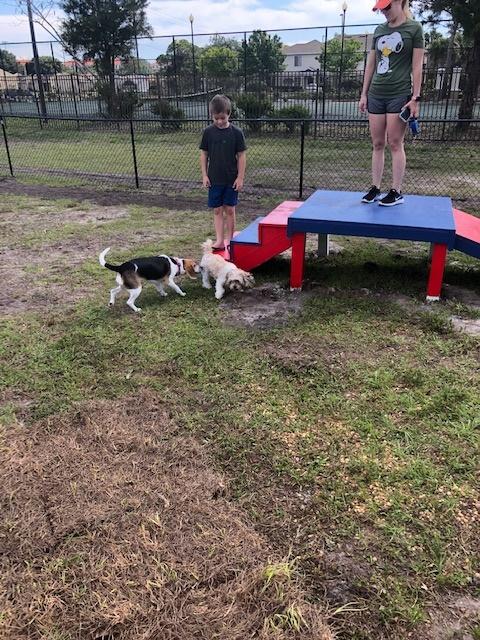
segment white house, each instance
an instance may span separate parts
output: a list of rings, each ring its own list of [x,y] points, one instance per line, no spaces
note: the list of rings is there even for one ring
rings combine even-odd
[[[312,40],[308,42],[282,46],[282,52],[285,57],[285,71],[314,71],[320,68],[320,63],[316,59],[323,51],[324,47],[323,43],[317,40]]]
[[[321,68],[321,63],[316,59],[324,53],[324,43],[317,40],[312,40],[308,42],[282,46],[282,52],[285,57],[285,71],[296,72],[315,71]],[[360,51],[368,53],[372,45],[373,33],[368,33],[364,34],[344,34],[344,41],[354,40],[361,45]],[[364,71],[364,58],[357,65],[357,71]],[[337,34],[333,37],[340,39],[341,35]]]

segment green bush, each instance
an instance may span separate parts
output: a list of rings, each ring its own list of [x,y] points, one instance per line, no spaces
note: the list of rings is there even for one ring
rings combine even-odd
[[[251,94],[245,93],[237,97],[236,106],[243,112],[245,119],[263,119],[272,115],[273,111],[273,104],[268,98]],[[250,122],[248,125],[251,130],[256,131],[260,130],[262,125],[261,121],[257,122]]]
[[[177,130],[181,129],[181,122],[185,117],[184,111],[180,108],[176,107],[167,100],[163,99],[158,99],[151,107],[151,112],[162,120],[162,127]]]
[[[301,105],[293,105],[291,106],[282,108],[274,113],[274,118],[281,120],[300,120],[305,121],[305,133],[308,133],[312,116],[309,110],[305,107]],[[295,122],[285,121],[284,124],[288,132],[293,132],[296,127],[300,127],[300,122]]]
[[[107,105],[108,116],[115,118],[132,118],[136,108],[141,107],[143,103],[139,98],[135,90],[129,89],[124,90],[122,89],[117,90],[106,81],[100,81],[97,86],[98,95],[101,100],[104,100]]]

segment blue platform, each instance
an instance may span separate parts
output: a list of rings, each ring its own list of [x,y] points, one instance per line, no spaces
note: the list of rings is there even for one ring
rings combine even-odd
[[[451,199],[444,197],[406,195],[404,204],[391,207],[383,207],[376,204],[365,204],[360,201],[364,193],[358,192],[330,191],[315,191],[288,219],[287,232],[290,237],[296,233],[305,233],[328,234],[384,238],[427,242],[447,245],[448,249],[453,249],[455,244],[455,223]]]
[[[234,244],[259,244],[258,231],[260,222],[266,217],[264,216],[260,216],[253,221],[244,229],[238,233],[234,237]]]

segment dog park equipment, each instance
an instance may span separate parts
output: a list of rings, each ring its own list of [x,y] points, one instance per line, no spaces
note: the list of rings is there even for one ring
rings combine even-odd
[[[303,205],[303,201],[284,201],[266,216],[257,218],[241,232],[235,235],[230,244],[230,258],[239,268],[249,271],[291,247],[291,239],[287,233],[287,223],[291,214]]]
[[[306,234],[311,233],[322,235],[330,234],[394,239],[429,242],[432,246],[431,263],[427,289],[427,301],[439,300],[448,250],[455,249],[476,257],[480,257],[480,219],[463,212],[453,209],[450,198],[431,196],[406,196],[404,204],[386,209],[375,204],[368,205],[361,203],[362,192],[320,191],[313,193],[305,202],[291,201],[284,202],[266,216],[258,218],[232,239],[230,247],[230,259],[242,269],[251,270],[288,248],[292,249],[290,284],[291,290],[298,290],[302,287],[304,267]]]

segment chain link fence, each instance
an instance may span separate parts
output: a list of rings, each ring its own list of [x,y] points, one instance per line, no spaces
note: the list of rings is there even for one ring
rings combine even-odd
[[[154,190],[160,194],[177,195],[196,203],[206,197],[201,187],[198,147],[202,131],[209,121],[189,120],[158,121],[78,119],[72,118],[54,119],[3,117],[0,141],[0,176],[32,180],[54,185],[65,184],[81,187]],[[264,198],[279,199],[305,198],[316,189],[367,190],[371,183],[371,147],[367,121],[331,120],[255,119],[234,121],[244,130],[247,141],[247,173],[243,199],[253,201]],[[480,121],[469,122],[470,138],[466,141],[456,121],[423,121],[421,136],[415,140],[407,133],[407,172],[404,189],[408,193],[450,196],[459,207],[480,215]],[[387,156],[384,188],[390,188],[389,161]]]

